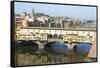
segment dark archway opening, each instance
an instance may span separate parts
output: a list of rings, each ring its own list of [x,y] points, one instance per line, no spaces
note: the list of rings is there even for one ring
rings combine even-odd
[[[87,55],[89,52],[92,44],[90,43],[83,42],[76,44],[74,47],[74,52],[79,56],[83,57],[87,56]]]
[[[38,44],[32,41],[20,41],[22,42],[18,43],[17,44],[15,47],[15,51],[19,53],[28,54],[34,54],[38,49]]]

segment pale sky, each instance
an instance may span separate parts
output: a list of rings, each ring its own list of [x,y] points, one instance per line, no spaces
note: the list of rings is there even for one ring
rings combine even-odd
[[[33,3],[19,2],[15,2],[15,13],[20,13],[24,11],[30,14],[32,14],[32,9],[34,9],[34,12],[37,13],[38,12],[47,14],[51,16],[66,16],[74,18],[82,19],[86,19],[89,20],[87,19],[96,20],[96,7],[85,6],[81,6],[69,5],[65,5],[51,4],[47,4]]]

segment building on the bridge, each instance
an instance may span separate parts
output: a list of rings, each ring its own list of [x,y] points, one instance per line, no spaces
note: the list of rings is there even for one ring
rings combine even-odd
[[[51,34],[53,36],[55,34],[57,34],[59,36],[61,33],[63,36],[63,41],[67,41],[78,42],[92,42],[93,35],[94,36],[96,36],[96,31],[85,31],[87,30],[83,31],[79,30],[81,31],[74,30],[76,31],[68,30],[62,30],[54,29],[56,30],[48,29],[47,30],[42,28],[43,29],[39,29],[33,28],[34,29],[30,28],[32,29],[28,28],[29,29],[20,29],[16,30],[19,35],[17,36],[21,37],[22,36],[18,36],[22,33],[22,35],[27,33],[31,35],[29,37],[32,37],[33,35],[34,34],[37,38],[42,39],[48,40],[47,39],[46,36],[47,38],[47,34]],[[60,37],[56,38],[59,39],[59,38]],[[43,38],[43,37],[44,37],[45,38]],[[30,39],[31,39],[32,38],[30,38]]]

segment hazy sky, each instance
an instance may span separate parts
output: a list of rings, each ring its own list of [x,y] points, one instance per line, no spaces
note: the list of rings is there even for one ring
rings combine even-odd
[[[73,5],[75,6],[69,5],[61,5],[47,4],[33,3],[28,3],[24,2],[26,3],[20,2],[16,2],[15,5],[15,13],[20,13],[24,11],[30,14],[32,13],[32,9],[34,9],[34,12],[37,13],[38,12],[47,14],[51,16],[66,16],[74,18],[85,19],[89,19],[96,20],[96,7],[91,7],[81,6],[77,6]]]

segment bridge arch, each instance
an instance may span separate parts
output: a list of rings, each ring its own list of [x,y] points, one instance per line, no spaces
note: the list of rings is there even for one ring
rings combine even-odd
[[[25,53],[32,54],[36,52],[37,51],[38,51],[39,46],[37,45],[40,45],[32,41],[20,41],[22,42],[18,43],[17,44],[15,47],[15,51],[20,53],[24,53],[25,55]]]

